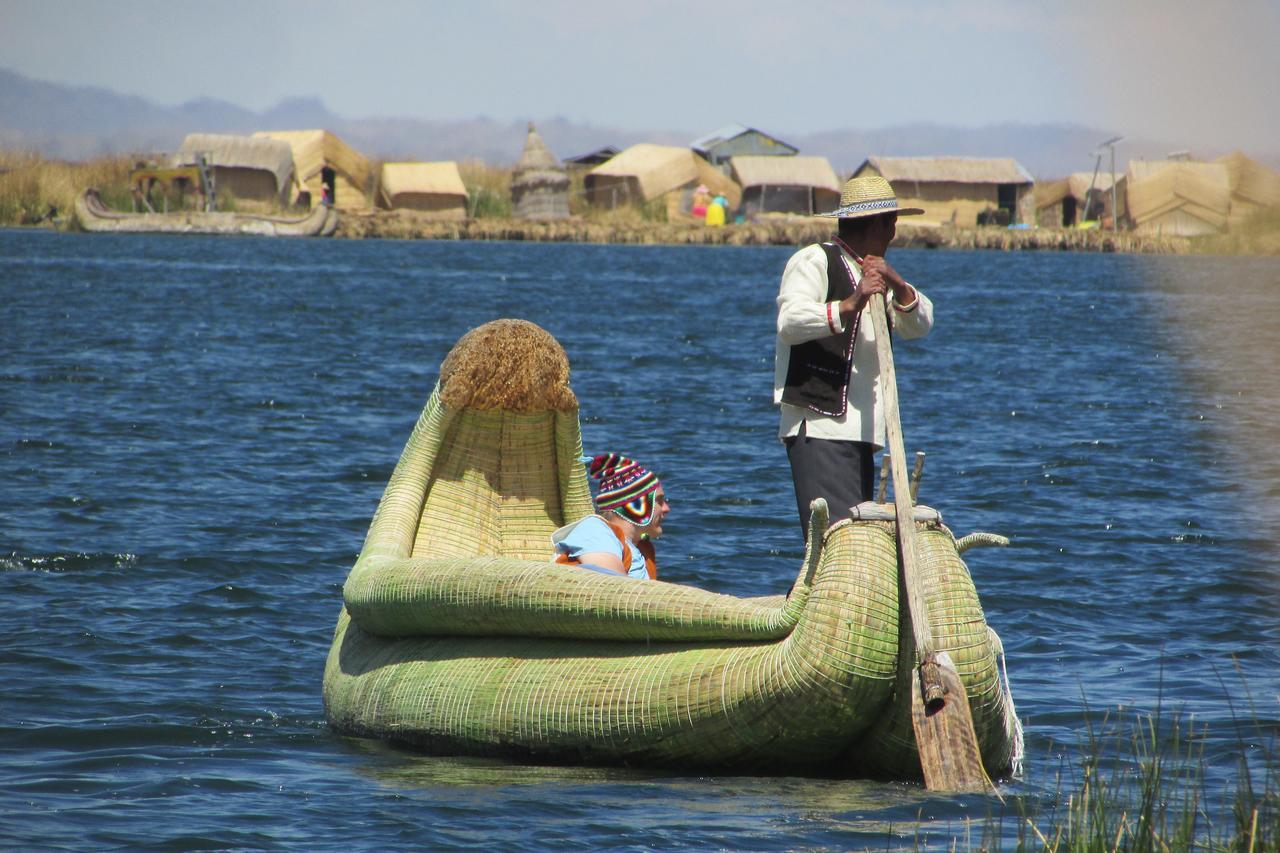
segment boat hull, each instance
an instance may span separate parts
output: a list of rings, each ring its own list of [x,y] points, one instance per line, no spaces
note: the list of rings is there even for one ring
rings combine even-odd
[[[355,566],[344,584],[341,612],[325,668],[323,692],[327,720],[337,733],[403,742],[434,753],[498,756],[537,761],[834,774],[919,779],[907,688],[916,664],[909,620],[903,615],[894,521],[856,518],[828,527],[826,503],[816,500],[806,555],[787,594],[745,599],[656,580],[634,580],[551,563],[549,537],[557,527],[591,513],[575,400],[558,408],[530,404],[515,393],[525,369],[513,340],[528,331],[502,325],[484,340],[494,348],[450,357],[389,482]],[[986,769],[993,778],[1009,773],[1020,756],[1020,732],[999,664],[999,641],[987,627],[974,586],[951,533],[930,510],[917,517],[920,566],[936,648],[950,655],[967,689]],[[542,373],[564,353],[528,356]],[[457,374],[478,367],[467,393],[457,392]],[[505,408],[475,402],[483,393],[506,400]],[[547,385],[541,374],[526,384]]]
[[[336,231],[338,213],[332,208],[321,204],[302,217],[285,217],[226,212],[179,211],[170,213],[129,213],[114,211],[108,208],[94,189],[90,187],[77,197],[75,205],[76,221],[82,230],[93,233],[146,233],[252,235],[277,237],[330,236]]]

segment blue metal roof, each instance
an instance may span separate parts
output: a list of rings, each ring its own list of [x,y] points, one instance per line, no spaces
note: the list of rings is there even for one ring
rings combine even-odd
[[[730,124],[697,139],[690,143],[689,147],[694,151],[705,154],[718,143],[728,141],[749,133],[754,133],[771,140],[793,151],[799,151],[795,147],[760,130],[739,124]]]

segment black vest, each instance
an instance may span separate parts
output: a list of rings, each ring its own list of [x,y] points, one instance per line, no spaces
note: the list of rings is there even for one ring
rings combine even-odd
[[[841,417],[846,413],[848,402],[847,392],[851,375],[853,350],[860,319],[860,314],[843,333],[822,337],[791,347],[782,398],[783,403],[807,409],[829,417]],[[839,248],[832,243],[826,242],[820,244],[827,257],[827,272],[828,286],[826,302],[841,301],[854,293],[854,283]]]

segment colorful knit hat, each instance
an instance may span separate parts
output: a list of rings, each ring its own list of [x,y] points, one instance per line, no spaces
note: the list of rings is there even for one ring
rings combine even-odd
[[[661,487],[660,481],[653,473],[629,458],[612,453],[595,456],[589,459],[588,468],[590,476],[600,481],[596,501],[597,508],[602,511],[612,511],[641,527],[648,525],[654,518],[656,507],[654,496]]]

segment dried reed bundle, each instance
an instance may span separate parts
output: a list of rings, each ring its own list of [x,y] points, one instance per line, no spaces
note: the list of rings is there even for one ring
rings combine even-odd
[[[465,334],[448,354],[441,367],[440,392],[442,401],[454,410],[471,409],[481,411],[501,410],[515,412],[550,411],[569,412],[577,409],[578,403],[568,385],[569,366],[566,354],[554,337],[533,323],[521,320],[503,319],[487,323]]]

